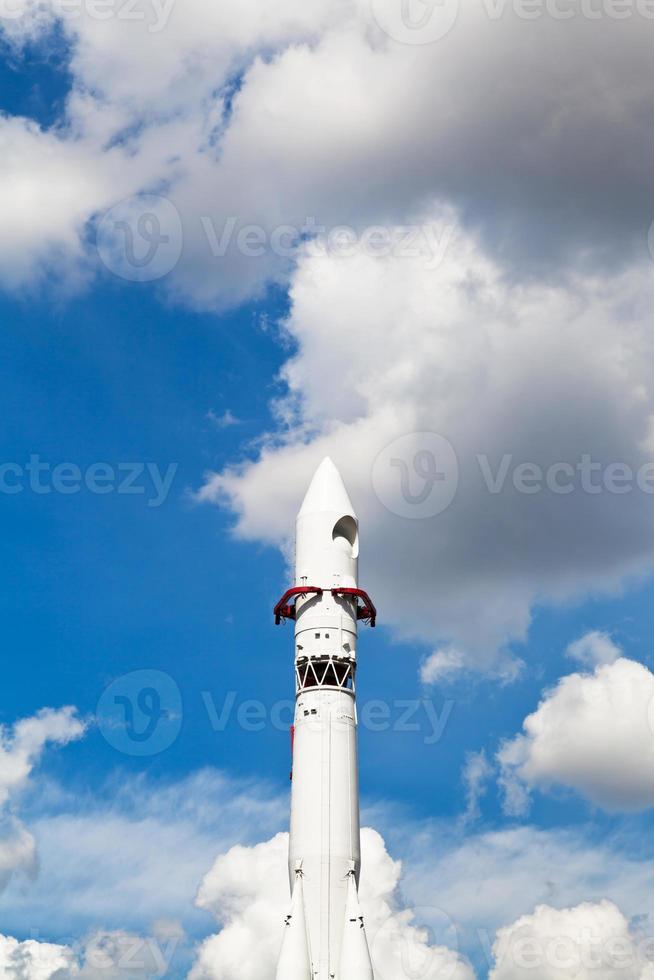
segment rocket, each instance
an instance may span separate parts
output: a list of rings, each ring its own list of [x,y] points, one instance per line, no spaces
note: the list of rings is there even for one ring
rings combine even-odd
[[[358,587],[359,523],[336,465],[326,457],[315,473],[296,519],[295,583],[274,608],[276,623],[291,619],[295,624],[295,678],[296,686],[289,858],[291,904],[285,923],[276,980],[374,980],[368,942],[358,894],[361,867],[356,692],[358,623],[364,621],[375,626],[376,610],[368,595]]]

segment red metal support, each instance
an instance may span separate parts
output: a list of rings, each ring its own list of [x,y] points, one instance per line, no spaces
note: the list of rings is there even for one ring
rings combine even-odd
[[[322,596],[324,590],[320,587],[308,586],[289,588],[279,601],[274,608],[275,624],[278,625],[284,620],[288,619],[295,620],[296,614],[295,603],[292,604],[288,601],[299,596],[303,597],[308,594],[314,594]]]
[[[321,587],[311,586],[302,586],[288,589],[274,608],[275,624],[278,625],[286,619],[295,620],[296,616],[296,609],[295,602],[291,603],[292,599],[312,594],[322,596],[324,591]],[[377,609],[369,596],[365,591],[354,588],[335,588],[330,591],[334,597],[342,596],[349,598],[361,599],[362,605],[357,604],[357,619],[368,622],[373,629],[376,625]]]
[[[357,619],[362,620],[369,623],[373,629],[376,625],[377,611],[375,606],[368,594],[364,590],[353,588],[336,588],[331,590],[333,596],[338,596],[353,597],[362,600],[362,605],[357,605]]]

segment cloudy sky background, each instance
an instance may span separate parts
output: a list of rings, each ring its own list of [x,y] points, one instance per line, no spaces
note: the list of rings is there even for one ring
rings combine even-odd
[[[7,0],[0,9],[0,272],[2,447],[4,684],[0,712],[0,976],[32,980],[190,975],[193,980],[272,980],[284,905],[291,675],[288,632],[273,630],[269,610],[286,586],[294,515],[315,465],[329,453],[342,471],[362,524],[362,581],[380,608],[380,629],[364,637],[360,688],[364,845],[363,897],[379,980],[651,979],[654,975],[651,830],[654,801],[654,679],[651,655],[654,475],[654,354],[649,328],[653,296],[653,11],[645,1],[529,4],[496,0],[329,0],[152,0],[64,3]]]

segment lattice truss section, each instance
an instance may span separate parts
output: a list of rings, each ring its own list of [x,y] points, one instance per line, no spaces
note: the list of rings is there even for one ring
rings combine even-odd
[[[355,684],[356,666],[353,661],[328,658],[304,658],[296,663],[296,683],[298,693],[307,689],[320,688],[331,688],[355,693]]]

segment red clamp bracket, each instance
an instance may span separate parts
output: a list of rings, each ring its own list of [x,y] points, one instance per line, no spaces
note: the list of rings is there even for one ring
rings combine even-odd
[[[289,600],[299,596],[303,597],[309,594],[314,594],[322,596],[324,590],[320,587],[308,586],[289,588],[279,601],[274,608],[275,624],[278,625],[284,620],[288,619],[295,620],[296,616],[296,612],[295,603],[290,604]]]
[[[321,587],[309,586],[301,586],[288,589],[274,608],[275,624],[279,625],[283,620],[296,620],[296,604],[289,601],[295,598],[312,594],[322,596],[324,591]],[[330,591],[334,597],[341,596],[348,598],[362,599],[362,605],[357,604],[357,619],[367,622],[374,628],[376,624],[377,610],[369,596],[365,591],[354,588],[335,588]]]
[[[377,611],[375,606],[368,594],[364,590],[353,588],[335,588],[331,590],[333,596],[338,596],[353,597],[362,600],[362,605],[357,604],[357,619],[362,620],[369,623],[373,629],[376,625]]]

